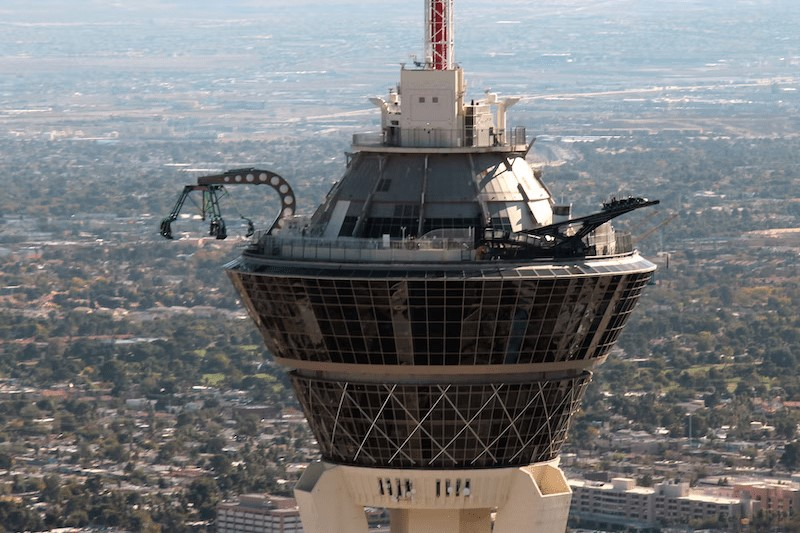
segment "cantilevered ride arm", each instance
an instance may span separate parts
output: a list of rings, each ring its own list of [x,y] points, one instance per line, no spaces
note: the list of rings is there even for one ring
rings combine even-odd
[[[220,213],[218,191],[224,191],[223,185],[186,185],[183,190],[169,216],[163,219],[160,226],[160,234],[167,239],[172,239],[171,223],[177,219],[184,204],[191,192],[198,191],[202,191],[203,199],[201,205],[201,216],[204,221],[208,215],[211,221],[209,234],[219,239],[223,239],[227,237],[225,225]]]
[[[650,201],[645,198],[626,198],[628,199],[614,200],[605,204],[600,212],[532,229],[520,231],[531,235],[554,238],[554,248],[556,252],[563,251],[568,255],[575,254],[580,254],[585,247],[583,243],[584,238],[603,224],[619,216],[640,208],[660,204],[659,200]],[[573,234],[567,234],[565,230],[569,227],[578,227]]]
[[[177,219],[186,200],[191,192],[200,190],[203,194],[201,213],[203,221],[209,213],[211,222],[209,234],[219,239],[225,239],[227,235],[225,224],[219,206],[219,191],[225,192],[225,185],[256,185],[263,184],[268,185],[278,192],[280,196],[281,206],[279,213],[267,231],[268,234],[280,226],[284,218],[291,217],[295,211],[295,198],[292,188],[284,178],[270,171],[252,168],[230,170],[224,173],[199,177],[196,185],[189,185],[185,186],[170,214],[161,221],[160,234],[167,239],[172,239],[171,223]],[[249,219],[245,219],[248,223],[248,236],[252,235],[254,231],[252,223]]]
[[[621,215],[640,208],[660,204],[658,200],[652,201],[642,198],[629,198],[618,200],[613,200],[604,204],[602,210],[596,213],[531,229],[526,229],[513,233],[486,228],[484,242],[490,249],[498,250],[500,254],[509,253],[523,257],[584,257],[590,250],[583,239],[603,224]],[[569,227],[575,228],[574,232],[567,233]]]

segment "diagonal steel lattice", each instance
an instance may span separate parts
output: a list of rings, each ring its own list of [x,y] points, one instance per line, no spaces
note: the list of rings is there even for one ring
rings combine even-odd
[[[442,384],[400,384],[337,382],[293,376],[293,383],[326,459],[343,464],[395,467],[472,468],[529,464],[554,458],[565,440],[570,418],[577,408],[591,374],[576,377],[527,383]]]

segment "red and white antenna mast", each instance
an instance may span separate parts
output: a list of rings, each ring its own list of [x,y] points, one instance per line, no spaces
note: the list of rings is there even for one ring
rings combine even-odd
[[[426,0],[426,37],[425,44],[426,66],[434,70],[449,70],[453,68],[454,62],[453,17],[453,0]]]

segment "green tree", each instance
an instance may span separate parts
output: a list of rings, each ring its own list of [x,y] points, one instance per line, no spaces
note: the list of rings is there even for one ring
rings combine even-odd
[[[791,440],[795,438],[797,434],[797,427],[798,421],[796,416],[788,410],[783,410],[777,417],[774,423],[777,435],[788,440]]]
[[[195,480],[189,485],[186,495],[188,501],[192,503],[202,519],[210,519],[214,517],[216,513],[216,507],[221,498],[219,490],[215,481],[211,478],[203,477]]]
[[[12,469],[14,464],[14,455],[10,453],[4,451],[0,453],[0,470],[7,470],[7,471]]]
[[[800,465],[800,441],[794,441],[794,442],[786,444],[784,448],[784,452],[779,461],[784,467],[791,471],[797,470]]]
[[[41,531],[44,525],[41,516],[28,505],[24,502],[6,501],[0,501],[0,531]]]

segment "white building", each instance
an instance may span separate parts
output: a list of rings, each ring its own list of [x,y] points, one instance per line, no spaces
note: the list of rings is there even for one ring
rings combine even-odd
[[[621,525],[643,530],[669,524],[689,524],[707,522],[727,523],[732,525],[739,523],[742,517],[749,515],[748,508],[744,509],[741,499],[693,491],[687,483],[661,483],[652,488],[636,486],[635,480],[627,478],[615,478],[609,483],[580,480],[569,480],[573,493],[571,515],[574,519],[600,524]]]
[[[246,494],[239,497],[238,503],[223,503],[218,506],[217,519],[217,533],[303,533],[298,506],[293,498],[277,497],[264,494]]]

